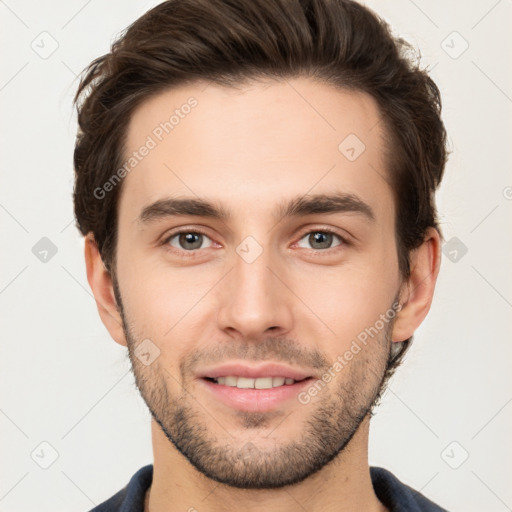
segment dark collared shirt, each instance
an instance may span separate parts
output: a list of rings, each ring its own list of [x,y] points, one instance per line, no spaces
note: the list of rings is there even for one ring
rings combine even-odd
[[[391,472],[379,467],[371,467],[370,472],[373,486],[378,499],[392,512],[447,512],[446,510],[438,506],[421,494],[398,480]],[[150,464],[138,470],[132,477],[129,483],[112,497],[91,510],[90,512],[144,512],[145,493],[151,485],[154,465]]]

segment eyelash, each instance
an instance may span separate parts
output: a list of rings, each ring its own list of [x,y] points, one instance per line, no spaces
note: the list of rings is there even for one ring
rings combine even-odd
[[[185,257],[196,257],[198,249],[187,251],[173,247],[168,245],[170,240],[180,234],[200,234],[210,238],[207,233],[199,229],[193,228],[195,229],[182,229],[171,233],[162,241],[161,245],[164,245],[169,251],[173,252],[177,251]],[[325,249],[305,249],[311,252],[320,253],[330,252],[350,245],[350,242],[343,236],[339,234],[336,230],[327,227],[325,228],[313,229],[302,233],[298,241],[302,240],[307,235],[313,233],[327,233],[335,235],[339,238],[341,243],[337,246]]]

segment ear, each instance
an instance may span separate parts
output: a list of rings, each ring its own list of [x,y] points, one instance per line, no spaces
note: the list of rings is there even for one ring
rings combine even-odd
[[[400,295],[400,302],[403,306],[399,312],[393,328],[392,341],[397,342],[404,341],[410,338],[425,318],[430,308],[440,267],[441,257],[441,244],[439,232],[434,228],[429,228],[421,246],[414,250],[411,255],[411,272],[407,281],[403,283]]]
[[[115,297],[113,289],[112,279],[103,262],[93,235],[94,234],[90,233],[85,238],[85,245],[84,250],[87,274],[87,278],[95,299],[100,318],[114,340],[121,345],[127,346],[126,340],[122,326],[122,320]]]

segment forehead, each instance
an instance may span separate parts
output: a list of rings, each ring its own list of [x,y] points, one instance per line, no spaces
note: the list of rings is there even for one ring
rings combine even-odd
[[[390,208],[391,192],[386,180],[384,153],[383,125],[376,102],[365,93],[342,90],[306,78],[274,82],[257,82],[235,89],[201,82],[168,90],[143,102],[133,113],[127,131],[125,150],[126,175],[121,197],[120,212],[134,221],[146,204],[171,196],[195,196],[223,203],[228,202],[239,215],[249,215],[248,205],[263,212],[271,210],[276,201],[309,193],[328,193],[334,191],[357,195],[374,205],[376,211]]]

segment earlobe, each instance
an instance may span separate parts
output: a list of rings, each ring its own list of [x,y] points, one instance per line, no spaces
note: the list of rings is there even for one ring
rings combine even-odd
[[[127,346],[126,340],[122,325],[122,319],[116,301],[113,289],[112,279],[103,262],[96,243],[93,234],[89,233],[85,238],[84,254],[88,281],[95,299],[100,318],[114,340],[121,345]]]
[[[429,228],[421,246],[411,253],[411,269],[410,276],[403,285],[399,301],[403,305],[398,315],[393,328],[392,341],[400,342],[410,338],[426,317],[430,308],[440,267],[441,254],[440,249],[441,242],[439,232],[434,228]]]

